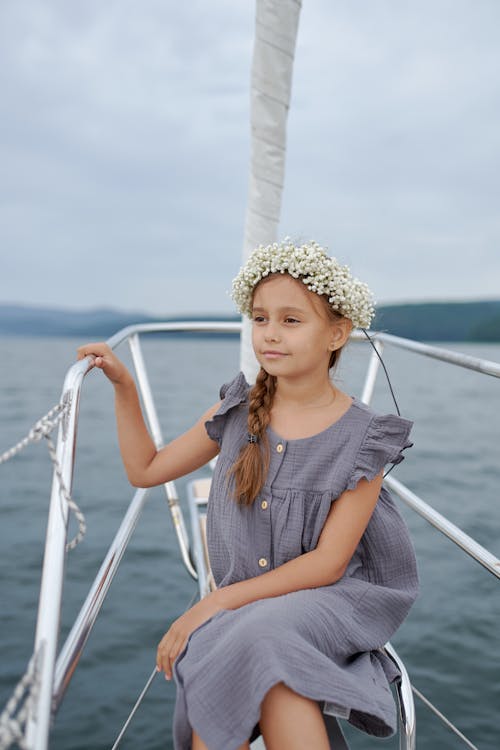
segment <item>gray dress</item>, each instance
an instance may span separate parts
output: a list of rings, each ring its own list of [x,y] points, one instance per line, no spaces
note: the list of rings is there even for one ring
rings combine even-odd
[[[400,676],[392,662],[378,649],[387,642],[405,618],[419,591],[414,549],[405,524],[386,488],[382,488],[372,517],[343,577],[335,583],[254,601],[234,610],[222,610],[191,633],[188,642],[174,663],[173,673],[177,688],[173,725],[174,750],[191,750],[192,727],[211,750],[235,750],[249,738],[253,741],[259,734],[260,703],[271,687],[282,681],[297,693],[312,699],[365,732],[380,737],[391,736],[397,729],[396,707],[388,684]],[[332,503],[346,490],[355,488],[361,478],[373,479],[388,463],[398,464],[404,457],[401,451],[413,444],[407,439],[413,423],[394,414],[379,415],[355,397],[347,412],[327,429],[307,439],[283,440],[268,427],[271,455],[270,470],[263,490],[251,506],[238,506],[230,495],[225,476],[246,440],[249,386],[241,372],[233,381],[221,387],[222,406],[205,426],[210,437],[221,445],[207,507],[207,539],[211,568],[218,588],[267,572],[315,548]],[[324,713],[326,727],[336,719]]]

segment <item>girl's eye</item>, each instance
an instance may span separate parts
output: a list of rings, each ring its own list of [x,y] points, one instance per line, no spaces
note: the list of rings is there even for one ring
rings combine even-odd
[[[258,323],[264,321],[264,316],[260,315],[254,315],[252,319],[254,323],[255,322]]]
[[[295,318],[291,317],[287,317],[285,320],[286,323],[299,323],[299,320]]]

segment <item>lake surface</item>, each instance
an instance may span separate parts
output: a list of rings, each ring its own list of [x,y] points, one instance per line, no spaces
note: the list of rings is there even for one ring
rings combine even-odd
[[[163,491],[155,488],[150,497],[58,715],[49,746],[55,750],[98,750],[110,748],[154,665],[156,645],[163,633],[188,605],[197,588],[181,560]],[[500,614],[498,581],[420,518],[401,505],[415,541],[421,578],[421,596],[392,642],[404,660],[414,685],[438,706],[481,750],[500,747],[498,712],[500,704]],[[496,379],[388,347],[384,355],[402,415],[414,421],[413,446],[392,473],[492,552],[500,557],[500,382]],[[31,656],[52,468],[45,444],[35,444],[0,468],[1,567],[0,598],[0,707],[4,705]],[[88,520],[86,539],[68,557],[62,617],[62,639],[66,635],[133,494],[121,464],[115,431],[112,388],[99,371],[86,377],[81,403],[74,494]],[[147,339],[143,347],[166,441],[188,428],[206,408],[218,400],[218,388],[239,370],[237,340]],[[0,338],[0,453],[18,441],[60,398],[63,379],[81,341],[69,339],[13,338]],[[157,677],[120,747],[150,750],[170,750],[175,685]],[[351,343],[344,353],[336,379],[338,387],[360,397],[368,345]],[[447,750],[464,746],[417,702],[418,748]],[[500,345],[452,344],[448,348],[500,362]],[[347,730],[352,748],[398,747],[394,738],[381,742],[355,730]],[[378,412],[395,412],[382,370],[372,404]],[[184,479],[176,482],[189,529]]]

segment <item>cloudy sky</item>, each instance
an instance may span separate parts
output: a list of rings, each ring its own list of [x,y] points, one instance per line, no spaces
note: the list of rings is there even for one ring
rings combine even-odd
[[[158,0],[2,0],[0,14],[0,302],[79,308],[105,306],[156,313],[231,311],[228,289],[239,266],[247,192],[249,152],[249,84],[254,24],[253,0],[186,1]],[[378,302],[500,298],[500,2],[493,0],[303,0],[288,128],[288,153],[280,235],[317,239],[373,289]]]

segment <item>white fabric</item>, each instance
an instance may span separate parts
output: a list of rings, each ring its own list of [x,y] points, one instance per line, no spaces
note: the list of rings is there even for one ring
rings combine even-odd
[[[300,0],[256,0],[256,26],[251,85],[251,162],[242,258],[243,264],[253,249],[260,244],[269,244],[277,240],[284,178],[286,147],[286,124],[290,100],[294,55],[301,4]],[[251,346],[251,329],[249,321],[244,319],[241,339],[240,366],[249,383],[254,383],[258,370],[258,365]]]

